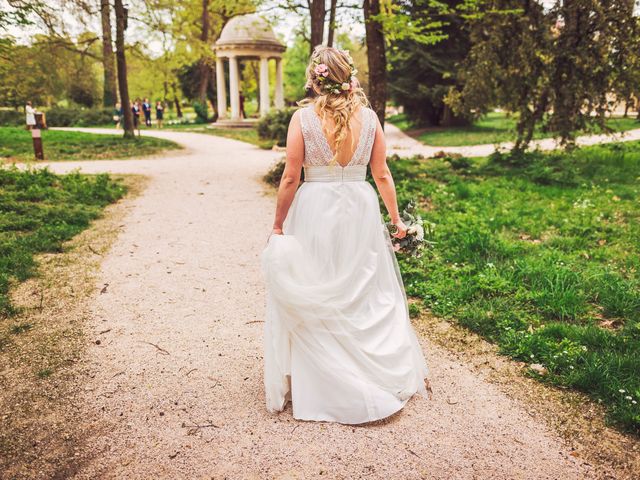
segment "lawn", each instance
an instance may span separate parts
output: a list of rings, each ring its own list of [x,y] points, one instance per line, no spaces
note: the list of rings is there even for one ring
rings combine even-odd
[[[492,112],[475,122],[472,126],[444,128],[440,127],[428,128],[415,128],[403,113],[390,117],[388,121],[418,140],[425,144],[435,146],[462,146],[482,144],[490,144],[515,140],[515,119],[503,113]],[[619,118],[611,118],[606,124],[617,132],[640,128],[640,122],[633,118]],[[550,136],[539,130],[534,133],[534,139],[544,138]]]
[[[24,280],[36,274],[35,254],[46,252],[58,252],[62,250],[64,242],[86,228],[92,220],[98,217],[105,206],[124,196],[125,188],[105,174],[90,176],[77,174],[57,175],[45,169],[35,169],[27,171],[20,171],[14,168],[0,168],[0,319],[5,318],[15,313],[8,294],[12,282]]]
[[[144,137],[132,139],[125,139],[120,135],[107,135],[68,131],[44,130],[42,134],[44,154],[47,161],[89,160],[100,159],[127,158],[144,156],[158,153],[168,149],[182,148],[177,144],[167,140],[149,137]],[[30,132],[22,128],[12,127],[0,127],[0,159],[22,162],[34,160],[33,146]]]
[[[489,159],[469,160],[464,158],[400,159],[390,162],[398,190],[401,206],[414,199],[425,219],[435,224],[434,247],[417,259],[400,259],[408,296],[418,298],[418,308],[427,308],[435,315],[460,324],[498,344],[503,354],[530,364],[540,364],[547,372],[529,374],[546,382],[583,391],[607,407],[610,421],[625,430],[640,434],[640,207],[640,141],[585,148],[571,153],[529,154],[525,166],[513,166],[498,154]]]

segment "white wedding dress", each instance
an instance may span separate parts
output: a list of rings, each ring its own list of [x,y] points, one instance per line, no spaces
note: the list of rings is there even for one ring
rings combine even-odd
[[[267,409],[272,412],[282,411],[291,399],[294,419],[358,424],[384,418],[401,409],[413,394],[427,395],[424,381],[428,372],[422,351],[410,322],[404,289],[388,233],[382,221],[377,194],[365,178],[377,126],[374,111],[363,107],[359,113],[362,122],[358,145],[350,162],[344,167],[329,164],[333,155],[321,127],[320,119],[311,105],[299,110],[305,147],[304,182],[298,189],[283,226],[284,235],[272,235],[262,255],[262,266],[267,288],[267,304],[264,334],[264,379]]]

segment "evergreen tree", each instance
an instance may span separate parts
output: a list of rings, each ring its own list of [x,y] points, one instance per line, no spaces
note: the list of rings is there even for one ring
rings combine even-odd
[[[389,56],[390,64],[389,87],[390,97],[403,107],[409,118],[418,125],[439,126],[449,126],[469,123],[470,116],[465,113],[454,114],[451,108],[444,100],[450,90],[459,91],[463,87],[459,73],[459,66],[466,56],[470,48],[469,34],[464,20],[457,10],[463,2],[459,0],[449,0],[444,2],[435,9],[430,2],[424,1],[406,2],[403,6],[403,13],[412,21],[427,17],[438,23],[439,28],[438,43],[424,43],[420,37],[408,36],[393,43]]]

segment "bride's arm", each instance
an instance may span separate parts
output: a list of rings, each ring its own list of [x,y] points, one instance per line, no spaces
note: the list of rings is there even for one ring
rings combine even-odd
[[[383,129],[379,121],[376,116],[377,127],[371,155],[370,164],[371,173],[381,197],[390,216],[391,221],[398,229],[396,236],[400,238],[405,237],[407,228],[400,218],[398,208],[394,181],[391,172],[388,167],[386,157],[386,143]]]
[[[283,234],[282,230],[283,224],[294,197],[300,181],[300,176],[304,158],[304,144],[299,115],[299,111],[296,111],[292,117],[288,130],[286,152],[286,162],[284,171],[278,189],[276,210],[272,233],[277,234]]]

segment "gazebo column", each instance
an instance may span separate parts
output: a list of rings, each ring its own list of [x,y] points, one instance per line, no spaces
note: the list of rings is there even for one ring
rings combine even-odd
[[[230,56],[229,59],[230,83],[230,88],[231,120],[240,120],[239,95],[239,86],[238,63],[236,56]]]
[[[278,110],[284,108],[283,80],[283,75],[282,58],[276,58],[276,73],[275,96],[275,106]]]
[[[260,102],[260,115],[262,116],[266,115],[269,110],[270,106],[269,91],[269,80],[268,61],[268,57],[262,56],[264,57],[260,57],[260,84],[259,88]]]
[[[217,56],[216,61],[216,72],[217,94],[217,100],[218,118],[223,119],[227,117],[227,104],[226,87],[224,69],[224,65],[222,57]]]

